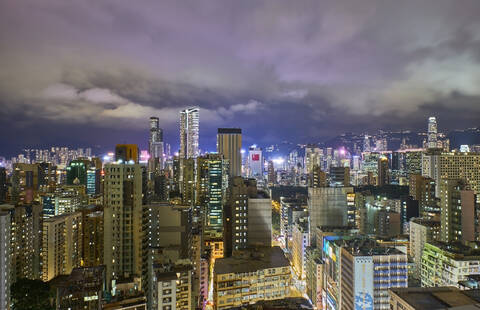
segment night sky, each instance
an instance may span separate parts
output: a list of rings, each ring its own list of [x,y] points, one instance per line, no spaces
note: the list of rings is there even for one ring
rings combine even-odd
[[[165,140],[177,148],[179,110],[192,105],[200,106],[200,145],[203,150],[214,150],[216,127],[242,127],[246,143],[268,144],[285,140],[296,142],[317,142],[343,132],[406,128],[425,129],[428,115],[438,116],[440,130],[478,126],[480,117],[480,0],[411,0],[259,1],[130,1],[1,0],[0,7],[0,155],[15,155],[25,146],[67,145],[84,147],[98,145],[103,149],[112,149],[115,143],[137,143],[145,149],[148,139],[148,117],[157,115],[165,132]]]

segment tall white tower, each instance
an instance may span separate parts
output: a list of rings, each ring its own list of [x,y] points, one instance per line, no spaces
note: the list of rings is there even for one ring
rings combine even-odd
[[[192,107],[181,111],[180,114],[180,158],[195,158],[199,156],[199,107]]]
[[[150,164],[151,162],[150,169],[151,171],[155,171],[157,167],[162,170],[163,166],[163,156],[164,152],[163,135],[163,130],[159,126],[159,117],[150,117],[150,131],[149,146]]]
[[[428,148],[437,148],[437,124],[436,117],[429,117],[428,124],[428,142],[427,144]]]

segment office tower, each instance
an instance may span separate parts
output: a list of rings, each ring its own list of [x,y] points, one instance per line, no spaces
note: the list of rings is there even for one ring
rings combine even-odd
[[[6,168],[2,167],[0,167],[0,204],[5,202],[7,198],[8,189],[7,184],[7,177]]]
[[[12,180],[12,202],[17,203],[23,203],[28,204],[32,202],[36,197],[38,192],[39,185],[38,178],[38,164],[17,163],[13,165]]]
[[[10,212],[5,210],[0,206],[0,231],[3,233],[0,233],[0,309],[10,309],[10,296],[11,276],[11,264],[10,260],[12,248],[11,247],[11,216]]]
[[[433,241],[425,243],[422,258],[422,262],[421,283],[422,287],[453,286],[460,287],[459,281],[465,281],[469,275],[476,274],[480,274],[478,267],[472,267],[480,265],[479,251],[476,243],[468,244],[463,244],[458,242],[452,243],[448,243],[437,241]]]
[[[233,252],[247,247],[248,212],[248,201],[249,197],[256,197],[257,193],[256,179],[245,179],[241,177],[233,177],[230,181],[228,189],[228,202],[225,208],[225,218],[224,222],[225,226],[224,231],[224,242],[225,256],[227,257],[231,256]]]
[[[437,122],[435,117],[429,117],[428,122],[428,145],[427,143],[428,148],[437,148]]]
[[[112,280],[141,274],[141,239],[142,207],[142,170],[140,164],[107,164],[104,169],[105,173],[104,190],[104,262],[106,269],[107,286],[111,288],[112,284]]]
[[[228,161],[223,159],[222,154],[208,154],[208,155],[198,158],[197,165],[198,172],[197,175],[197,186],[199,195],[203,196],[201,203],[205,211],[204,226],[204,234],[211,237],[211,238],[223,240],[223,207],[226,200],[226,190],[228,186]]]
[[[217,259],[215,263],[213,275],[213,290],[214,309],[219,310],[227,309],[253,303],[264,300],[269,300],[282,299],[288,297],[291,280],[290,263],[279,246],[274,247],[260,247],[253,250],[244,250],[237,256],[226,258]],[[240,289],[246,292],[256,292],[256,294],[250,294],[250,298],[233,298]]]
[[[104,224],[103,211],[99,208],[90,206],[81,208],[83,229],[83,243],[82,256],[83,262],[82,266],[98,266],[103,265],[104,240],[103,242],[104,234]]]
[[[249,148],[248,167],[248,176],[251,177],[263,176],[264,166],[264,161],[263,156],[262,149],[256,146],[252,146]]]
[[[159,126],[159,117],[150,117],[150,126],[149,149],[149,156],[150,154],[149,163],[149,171],[152,173],[158,170],[163,169],[164,163],[164,149],[163,134],[163,130]]]
[[[390,175],[388,158],[386,157],[380,157],[378,160],[378,172],[377,185],[379,186],[383,186],[389,184],[390,184]]]
[[[99,168],[98,166],[92,165],[87,169],[87,177],[86,190],[88,195],[94,196],[100,194],[101,174],[101,164]]]
[[[352,240],[342,247],[341,254],[340,286],[341,290],[341,301],[339,309],[344,309],[349,310],[366,308],[373,309],[389,309],[389,295],[388,290],[391,288],[404,288],[408,286],[408,264],[407,254],[403,253],[397,249],[388,247],[380,247],[376,245],[374,241],[367,240],[363,241],[357,240]]]
[[[409,194],[413,199],[418,201],[419,207],[419,212],[421,216],[430,216],[440,213],[440,209],[437,203],[437,200],[435,196],[435,180],[418,174],[411,174],[409,180]]]
[[[297,219],[293,226],[292,237],[292,251],[291,251],[293,267],[298,276],[299,279],[305,279],[306,275],[306,264],[307,260],[306,253],[307,249],[310,245],[310,238],[308,221],[308,217],[304,217]]]
[[[327,186],[326,173],[322,171],[319,165],[314,165],[312,172],[308,175],[309,179],[309,187],[325,187]]]
[[[200,155],[199,150],[199,107],[192,107],[181,111],[180,114],[180,150],[179,154],[180,158],[195,158]]]
[[[276,184],[276,173],[274,167],[273,161],[269,160],[271,161],[268,161],[267,171],[268,175],[267,174],[267,179],[269,186],[274,186],[272,185]]]
[[[415,218],[410,221],[409,231],[410,237],[410,253],[413,259],[414,263],[414,272],[412,273],[415,277],[419,279],[421,274],[421,263],[423,251],[426,242],[438,241],[440,237],[440,230],[441,226],[440,221],[431,219]]]
[[[138,146],[135,144],[117,144],[115,148],[115,161],[117,162],[122,161],[119,163],[138,163],[139,161],[139,153]]]
[[[468,189],[464,181],[456,179],[442,179],[440,186],[441,227],[442,229],[442,235],[441,240],[445,242],[462,241],[474,241],[478,235],[479,231],[478,223],[476,223],[478,207],[476,203],[476,196],[474,192]]]
[[[229,160],[229,177],[242,176],[242,159],[241,155],[242,141],[242,132],[240,128],[218,128],[217,139],[217,152],[223,155],[224,159]]]
[[[330,185],[335,187],[338,186],[350,186],[350,168],[348,167],[335,167],[331,166],[329,175],[330,177]]]
[[[390,310],[413,310],[436,309],[442,308],[445,309],[475,309],[480,301],[477,295],[476,296],[477,290],[472,291],[468,290],[464,291],[454,287],[449,286],[447,287],[420,287],[398,288],[390,289]]]
[[[67,185],[75,185],[73,184],[87,185],[87,172],[91,165],[91,161],[86,159],[78,159],[76,160],[72,160],[66,168],[67,175],[66,182]]]
[[[87,309],[92,310],[97,309],[101,309],[104,302],[103,295],[103,289],[105,285],[105,266],[96,266],[92,267],[82,267],[74,268],[70,274],[58,278],[51,282],[51,287],[56,293],[56,309]]]
[[[247,241],[249,246],[271,246],[272,232],[272,208],[271,201],[267,193],[258,190],[257,197],[248,197],[248,212]]]
[[[79,211],[75,213],[65,214],[52,217],[44,220],[43,225],[42,260],[42,281],[49,281],[59,275],[66,275],[70,274],[73,268],[81,266],[82,254],[82,244],[83,240],[82,233],[82,215]]]
[[[353,187],[325,187],[323,188],[308,188],[308,210],[310,217],[310,231],[315,231],[316,227],[321,226],[346,226],[348,222],[347,207],[347,193],[353,193]],[[312,236],[312,244],[316,241],[315,236]]]

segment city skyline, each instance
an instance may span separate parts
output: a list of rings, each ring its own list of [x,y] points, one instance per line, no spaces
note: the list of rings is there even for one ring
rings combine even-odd
[[[185,5],[177,2],[145,2],[133,11],[126,2],[64,5],[49,0],[29,5],[16,1],[5,1],[0,5],[1,35],[5,42],[0,57],[3,73],[0,77],[0,127],[4,149],[11,152],[42,141],[45,145],[114,145],[109,141],[144,141],[145,120],[152,116],[159,117],[168,144],[176,145],[178,128],[178,110],[197,105],[203,111],[200,139],[207,149],[214,149],[216,128],[238,127],[243,129],[245,143],[272,144],[283,140],[309,142],[320,141],[347,131],[366,131],[404,127],[423,130],[425,117],[436,116],[441,124],[439,129],[477,126],[479,88],[478,26],[476,22],[480,7],[478,1],[464,1],[460,7],[452,1],[423,1],[421,5],[416,2],[367,1],[361,4],[355,1],[294,4],[280,1]]]

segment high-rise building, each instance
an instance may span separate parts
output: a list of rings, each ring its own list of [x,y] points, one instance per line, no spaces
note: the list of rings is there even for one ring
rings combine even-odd
[[[180,114],[180,150],[179,154],[180,158],[195,158],[200,155],[199,150],[199,107],[192,107],[181,111]]]
[[[140,164],[107,164],[104,169],[105,173],[104,190],[104,263],[106,266],[106,272],[107,286],[111,288],[113,280],[135,275],[140,276],[141,272],[141,263],[142,207],[142,170]]]
[[[37,279],[41,279],[41,262],[40,253],[42,246],[42,207],[40,204],[16,205],[11,211],[13,215],[11,224],[12,230],[12,237],[13,245],[11,253],[12,269],[12,282],[22,278]]]
[[[378,170],[377,185],[380,186],[390,184],[390,175],[388,158],[384,156],[383,156],[378,159]]]
[[[251,177],[263,176],[264,167],[264,163],[262,149],[256,146],[251,146],[249,149],[248,157],[249,156],[247,161],[248,163],[248,176]]]
[[[241,155],[242,141],[242,132],[240,128],[218,128],[217,139],[217,152],[223,155],[225,160],[226,158],[229,162],[229,177],[242,176],[242,159]]]
[[[4,167],[0,167],[0,203],[4,203],[6,201],[7,197],[8,188],[7,187],[7,177],[6,168]]]
[[[247,233],[247,241],[249,246],[271,246],[272,234],[272,210],[271,201],[267,193],[259,191],[256,197],[252,197],[248,198],[248,210],[247,214],[248,218]]]
[[[441,227],[442,235],[441,240],[445,242],[464,241],[472,241],[477,240],[480,228],[477,222],[478,206],[476,202],[476,196],[474,191],[468,190],[466,184],[462,180],[454,179],[442,179],[440,186]]]
[[[115,160],[116,162],[127,163],[138,163],[139,161],[139,150],[137,145],[135,144],[117,144],[115,150]]]
[[[419,174],[411,174],[409,180],[409,194],[413,199],[418,201],[419,207],[419,211],[422,216],[428,216],[440,213],[440,209],[437,205],[437,200],[435,196],[435,180],[431,178],[425,177]]]
[[[480,165],[480,153],[465,153],[455,152],[445,153],[431,152],[426,154],[422,158],[422,175],[429,177],[435,180],[436,184],[436,195],[439,197],[441,179],[461,179],[465,180],[467,186],[478,194],[480,193],[480,173],[478,173]]]
[[[318,147],[319,146],[313,145],[309,145],[305,147],[305,159],[304,157],[305,163],[304,162],[305,171],[308,175],[309,174],[313,171],[314,166],[317,165],[321,168],[323,168],[323,161],[324,157],[323,150]]]
[[[87,172],[91,165],[90,160],[86,159],[77,159],[70,162],[66,168],[67,177],[66,182],[67,185],[72,185],[76,184],[87,185]]]
[[[103,240],[104,236],[103,225],[104,222],[103,213],[100,208],[89,206],[81,209],[82,214],[83,234],[83,245],[82,256],[83,262],[82,266],[98,266],[103,265],[103,260],[104,244]]]
[[[389,295],[388,290],[391,288],[404,288],[408,286],[408,262],[407,255],[396,248],[382,247],[375,245],[375,242],[369,241],[350,240],[347,245],[343,246],[341,252],[341,266],[340,273],[341,301],[339,309],[353,310],[354,309],[389,309]]]
[[[273,161],[269,160],[271,161],[268,161],[267,171],[268,175],[267,174],[267,179],[269,186],[273,186],[276,182],[276,174],[274,166]]]
[[[0,231],[3,233],[0,233],[0,309],[10,309],[10,296],[11,274],[11,264],[10,260],[12,248],[11,247],[11,215],[9,211],[2,210],[0,207]]]
[[[32,202],[36,197],[38,192],[39,187],[38,168],[38,164],[16,163],[18,164],[14,164],[13,169],[11,180],[12,186],[12,203],[23,203],[28,204]]]
[[[348,167],[335,167],[331,166],[329,175],[330,177],[330,185],[333,186],[350,186],[350,168]]]
[[[413,259],[414,263],[414,272],[412,273],[415,277],[419,279],[421,274],[421,266],[423,250],[425,243],[434,241],[438,241],[440,237],[440,227],[441,229],[440,221],[431,219],[415,218],[410,221],[409,231],[410,235],[410,254]]]
[[[70,274],[73,268],[81,266],[82,256],[82,244],[83,240],[82,235],[82,215],[80,212],[72,213],[55,216],[44,220],[43,225],[42,260],[42,281],[48,281],[59,275],[66,275]]]
[[[346,226],[348,222],[347,203],[347,193],[353,193],[353,187],[325,187],[323,188],[308,188],[308,209],[310,217],[310,231],[315,231],[316,227],[321,226]],[[312,236],[312,243],[315,243],[315,236]]]
[[[312,172],[308,175],[309,179],[308,183],[309,187],[326,187],[327,185],[326,174],[323,170],[322,172],[320,165],[314,165]]]
[[[238,307],[259,301],[281,299],[288,297],[292,278],[289,261],[285,256],[281,248],[277,246],[273,247],[260,247],[253,250],[244,250],[236,256],[216,260],[214,267],[213,278],[213,291],[214,309],[218,310],[229,309],[234,307]],[[248,297],[239,297],[243,295]]]
[[[164,149],[163,134],[163,130],[159,126],[159,117],[150,117],[150,126],[149,149],[149,156],[150,154],[149,163],[149,171],[152,173],[160,169],[163,169],[164,163]]]
[[[291,250],[293,267],[299,278],[300,279],[305,279],[306,275],[306,271],[307,255],[306,256],[307,249],[310,245],[310,238],[308,221],[308,217],[299,218],[293,225],[292,238],[292,252]]]
[[[428,122],[428,148],[437,148],[437,124],[436,117],[429,117]]]
[[[195,181],[195,158],[189,158],[187,159],[180,159],[181,170],[182,176],[181,175],[180,192],[182,195],[182,204],[191,206],[195,204],[196,195],[195,197],[197,183]],[[197,201],[201,195],[200,196],[197,192]]]
[[[480,252],[476,243],[471,244],[464,244],[457,242],[446,243],[438,241],[434,241],[425,243],[422,258],[421,283],[422,287],[454,286],[460,287],[459,281],[465,281],[469,275],[479,275],[480,271],[478,267],[480,264]]]
[[[231,256],[233,252],[246,248],[248,244],[247,241],[248,236],[247,233],[249,223],[248,222],[248,203],[249,197],[256,197],[257,193],[256,179],[245,179],[241,177],[234,177],[230,179],[228,198],[229,197],[228,203],[225,207],[225,218],[224,222],[225,226],[224,231],[224,242],[225,256],[227,257]]]
[[[225,160],[221,154],[208,154],[205,156],[198,158],[197,167],[198,170],[197,175],[197,192],[204,197],[202,204],[201,204],[205,211],[204,220],[204,234],[211,238],[223,240],[223,208],[226,201],[226,192],[228,185],[228,160]]]

